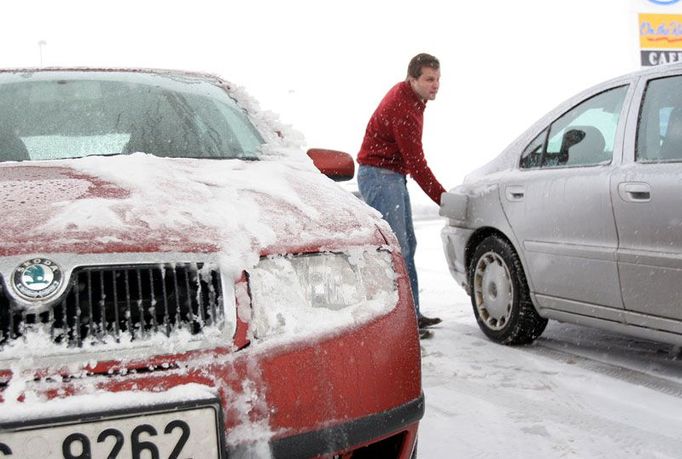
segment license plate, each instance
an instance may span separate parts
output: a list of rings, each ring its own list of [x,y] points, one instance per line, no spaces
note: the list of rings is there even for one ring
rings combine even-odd
[[[129,459],[160,458],[222,458],[221,423],[219,409],[214,405],[194,405],[146,412],[123,413],[99,416],[91,420],[75,419],[59,419],[34,427],[18,427],[10,431],[0,431],[0,458],[37,458],[41,459],[104,458]]]

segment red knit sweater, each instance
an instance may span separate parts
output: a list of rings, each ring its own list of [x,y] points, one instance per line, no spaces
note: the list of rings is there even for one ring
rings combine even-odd
[[[389,169],[405,175],[409,174],[419,185],[422,189],[436,204],[440,204],[440,197],[445,190],[435,177],[425,159],[422,145],[423,115],[426,104],[412,89],[408,82],[400,82],[389,90],[370,119],[368,123],[363,141],[357,160],[359,164]]]

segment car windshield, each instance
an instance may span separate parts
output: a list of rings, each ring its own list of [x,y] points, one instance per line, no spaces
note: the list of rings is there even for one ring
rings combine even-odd
[[[201,158],[233,158],[256,159],[264,141],[243,110],[222,87],[209,79],[185,74],[134,72],[49,71],[45,72],[0,73],[0,161],[47,160],[74,158],[95,155],[111,155],[141,152],[166,157]]]

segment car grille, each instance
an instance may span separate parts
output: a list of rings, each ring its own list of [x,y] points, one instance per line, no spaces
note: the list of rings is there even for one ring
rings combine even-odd
[[[57,343],[65,343],[70,347],[78,347],[84,344],[94,345],[114,340],[118,342],[141,340],[153,335],[163,334],[168,337],[180,330],[196,335],[209,326],[221,326],[223,317],[221,282],[219,272],[211,269],[203,269],[202,263],[79,267],[72,272],[70,284],[60,301],[41,313],[29,313],[12,308],[12,300],[4,289],[0,294],[0,349],[9,342],[26,335],[29,330],[48,330],[52,340]]]

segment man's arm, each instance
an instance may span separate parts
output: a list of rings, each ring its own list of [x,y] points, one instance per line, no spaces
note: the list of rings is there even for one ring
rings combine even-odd
[[[440,205],[440,196],[446,191],[437,179],[429,167],[425,158],[422,145],[422,124],[412,113],[406,117],[397,118],[394,124],[393,129],[395,138],[404,161],[409,173],[427,195],[438,205]]]

